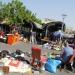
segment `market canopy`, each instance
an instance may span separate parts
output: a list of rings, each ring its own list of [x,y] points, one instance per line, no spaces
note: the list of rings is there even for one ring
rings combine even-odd
[[[38,29],[42,29],[42,25],[36,22],[34,22],[34,23]]]
[[[54,22],[50,22],[46,24],[43,24],[43,28],[44,30],[48,29],[49,32],[54,32],[58,30],[62,30],[65,31],[65,27],[66,27],[64,23],[60,21],[52,21]]]

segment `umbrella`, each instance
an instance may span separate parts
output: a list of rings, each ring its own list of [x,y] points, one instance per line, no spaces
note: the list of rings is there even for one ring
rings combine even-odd
[[[57,31],[52,34],[56,37],[63,37],[64,35],[65,34],[61,31]]]

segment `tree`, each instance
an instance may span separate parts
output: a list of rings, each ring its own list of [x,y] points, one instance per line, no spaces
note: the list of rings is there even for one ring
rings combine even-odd
[[[34,21],[40,23],[41,23],[41,20],[36,17],[37,16],[33,14],[30,10],[26,9],[26,8],[20,0],[12,0],[10,3],[2,5],[2,4],[1,2],[0,14],[3,16],[0,16],[0,18],[4,19],[2,20],[9,20],[6,22],[9,22],[7,23],[11,25],[12,24],[20,24],[18,23],[22,24],[23,22],[23,20],[29,21],[33,21],[34,23]]]
[[[4,4],[3,6],[2,2],[0,2],[0,20],[4,19],[3,18],[3,10]]]

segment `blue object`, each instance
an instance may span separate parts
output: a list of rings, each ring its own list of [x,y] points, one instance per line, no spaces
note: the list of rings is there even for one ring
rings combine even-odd
[[[59,37],[61,36],[62,38],[64,35],[64,33],[60,31],[57,31],[53,33],[54,36]]]
[[[56,73],[57,67],[61,62],[60,60],[50,59],[48,59],[47,63],[45,65],[45,70],[51,72],[52,73]]]
[[[63,49],[64,51],[63,50],[64,55],[62,57],[65,62],[66,62],[69,56],[73,55],[74,50],[72,50],[74,49],[70,47],[68,46]]]

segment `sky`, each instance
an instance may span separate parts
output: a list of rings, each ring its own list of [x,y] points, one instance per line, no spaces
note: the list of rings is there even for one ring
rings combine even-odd
[[[21,0],[26,7],[26,8],[30,10],[34,13],[36,13],[36,16],[42,19],[48,18],[51,19],[58,21],[63,21],[63,16],[61,15],[65,14],[66,15],[64,19],[64,21],[67,26],[67,27],[71,27],[71,28],[75,29],[75,24],[74,26],[75,22],[75,0]],[[12,0],[0,0],[3,2],[7,3]]]

